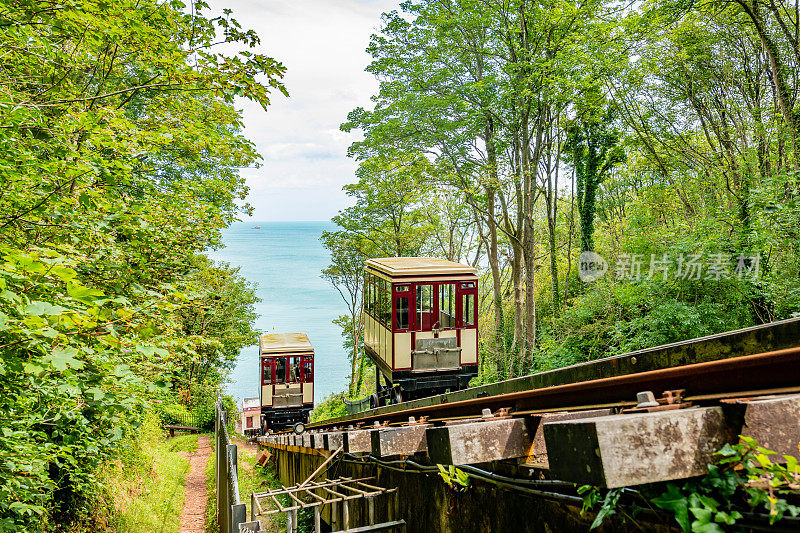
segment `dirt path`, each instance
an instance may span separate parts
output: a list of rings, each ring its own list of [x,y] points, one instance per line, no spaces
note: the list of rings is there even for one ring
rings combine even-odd
[[[211,453],[210,437],[206,435],[198,435],[198,446],[196,452],[185,454],[190,463],[190,468],[186,478],[186,493],[183,511],[181,517],[179,533],[205,533],[205,520],[207,504],[206,477],[205,472],[207,463]]]

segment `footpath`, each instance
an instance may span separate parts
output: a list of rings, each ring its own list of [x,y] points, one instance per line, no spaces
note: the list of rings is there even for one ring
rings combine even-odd
[[[206,466],[212,451],[210,437],[206,435],[199,435],[197,451],[185,454],[191,465],[186,477],[186,490],[184,506],[181,517],[179,533],[204,533],[208,496],[206,486]]]

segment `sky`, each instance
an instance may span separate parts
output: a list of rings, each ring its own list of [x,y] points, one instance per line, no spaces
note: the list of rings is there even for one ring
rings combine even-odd
[[[211,0],[210,7],[216,13],[227,7],[244,28],[256,30],[261,39],[260,51],[283,63],[287,70],[284,81],[290,95],[289,99],[276,92],[267,111],[252,102],[240,101],[236,105],[243,110],[245,127],[244,135],[254,142],[263,159],[261,168],[241,169],[250,189],[248,202],[254,208],[253,221],[307,221],[328,220],[349,203],[341,186],[354,181],[355,162],[346,157],[347,146],[358,137],[338,130],[350,110],[359,106],[370,107],[370,97],[377,91],[377,83],[370,73],[363,72],[371,58],[365,51],[371,34],[379,30],[381,13],[396,9],[399,2],[385,0]]]

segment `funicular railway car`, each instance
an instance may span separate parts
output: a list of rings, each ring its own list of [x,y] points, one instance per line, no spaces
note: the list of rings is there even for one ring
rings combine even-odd
[[[259,339],[261,378],[261,391],[260,395],[261,413],[264,420],[264,430],[269,431],[280,430],[298,424],[306,424],[313,406],[314,348],[304,333],[262,334]]]
[[[376,392],[369,401],[372,408],[390,402],[396,403],[468,387],[469,379],[477,375],[478,366],[477,297],[477,272],[473,267],[437,258],[416,257],[373,258],[366,262],[364,272],[364,340],[366,352],[376,366]]]

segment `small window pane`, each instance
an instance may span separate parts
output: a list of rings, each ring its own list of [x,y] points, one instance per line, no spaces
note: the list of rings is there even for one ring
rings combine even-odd
[[[306,359],[304,363],[304,381],[307,383],[313,382],[313,361],[310,359]]]
[[[370,314],[374,316],[375,312],[374,308],[375,304],[375,292],[374,277],[370,274],[369,278],[368,291],[368,310]]]
[[[466,326],[470,326],[475,324],[475,294],[463,294],[463,307],[462,311],[463,323]]]
[[[266,359],[262,359],[262,385],[268,385],[272,383],[271,368],[270,360],[265,358]]]
[[[298,356],[293,356],[289,358],[290,367],[289,368],[289,382],[301,382],[301,358]]]
[[[406,297],[397,298],[397,312],[396,329],[408,329],[409,313],[409,299]]]
[[[439,320],[441,328],[448,328],[456,326],[455,299],[455,283],[447,283],[439,285]]]
[[[462,289],[463,288],[474,288],[475,286],[475,282],[465,282],[461,284]]]
[[[433,286],[425,284],[427,285],[417,285],[416,290],[416,302],[417,328],[429,329],[431,320],[429,315],[424,316],[432,312],[432,304]]]
[[[285,357],[275,358],[275,382],[279,384],[285,383],[286,371],[286,361]]]
[[[380,318],[381,322],[385,327],[390,328],[391,326],[391,303],[390,284],[385,280],[381,279],[381,314]]]
[[[395,291],[398,292],[404,292],[408,291],[410,287],[407,285],[396,285],[395,287]]]
[[[366,284],[365,282],[364,296],[363,294],[364,302],[364,306],[367,313],[371,313],[371,285],[368,279]]]

